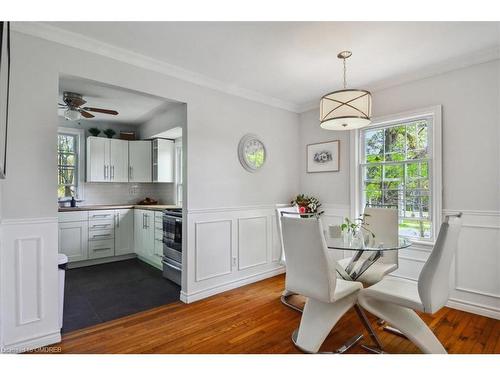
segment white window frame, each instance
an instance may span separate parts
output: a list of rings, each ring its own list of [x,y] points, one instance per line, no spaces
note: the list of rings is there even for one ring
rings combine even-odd
[[[429,156],[429,174],[431,181],[432,192],[431,201],[432,237],[428,239],[412,239],[413,243],[432,246],[435,242],[442,220],[442,112],[441,105],[429,107],[401,113],[373,118],[371,124],[362,130],[386,126],[394,123],[403,122],[407,122],[422,118],[430,118],[428,141],[430,144],[431,153]],[[361,130],[352,130],[350,136],[350,157],[352,162],[350,164],[350,178],[352,182],[350,194],[351,202],[351,213],[352,217],[357,217],[363,212],[362,201],[363,198],[361,190],[362,186],[361,159]]]
[[[84,201],[84,187],[83,187],[85,172],[84,168],[85,152],[85,133],[84,129],[80,129],[65,127],[58,127],[58,134],[66,134],[73,135],[77,137],[77,144],[76,148],[77,156],[77,182],[76,195],[75,199],[78,201]],[[63,198],[57,200],[60,202],[68,201],[72,198]]]

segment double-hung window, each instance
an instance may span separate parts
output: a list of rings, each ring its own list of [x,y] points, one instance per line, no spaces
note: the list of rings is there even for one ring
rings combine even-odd
[[[83,199],[82,193],[83,171],[82,167],[83,131],[79,129],[65,128],[59,128],[58,133],[57,145],[58,159],[58,200],[62,201],[70,199],[74,197],[79,200]]]
[[[397,208],[399,215],[399,234],[416,240],[434,241],[440,220],[441,200],[441,154],[440,107],[431,110],[416,112],[410,115],[391,116],[382,120],[375,120],[372,125],[359,131],[358,154],[359,181],[358,188],[359,207],[388,207]]]

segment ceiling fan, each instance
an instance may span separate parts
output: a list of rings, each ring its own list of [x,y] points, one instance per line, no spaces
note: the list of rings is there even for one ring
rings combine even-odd
[[[63,96],[63,100],[65,104],[57,103],[60,109],[67,108],[64,112],[64,117],[69,120],[77,120],[81,118],[81,116],[88,119],[93,118],[96,116],[88,112],[93,112],[106,114],[113,115],[118,115],[118,112],[114,110],[104,109],[92,107],[81,107],[88,102],[83,99],[82,95],[77,93],[69,92],[64,91]]]

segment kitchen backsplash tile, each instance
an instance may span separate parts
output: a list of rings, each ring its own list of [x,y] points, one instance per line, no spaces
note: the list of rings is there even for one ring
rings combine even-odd
[[[124,183],[85,183],[83,186],[84,198],[83,202],[79,202],[79,205],[118,204],[131,204],[136,203],[144,198],[149,197],[159,201],[160,204],[175,204],[175,185],[171,183],[136,183],[132,184]]]

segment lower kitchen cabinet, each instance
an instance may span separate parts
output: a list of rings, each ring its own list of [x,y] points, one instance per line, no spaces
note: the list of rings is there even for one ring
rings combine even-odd
[[[88,259],[88,221],[77,221],[75,222],[60,222],[59,225],[58,235],[59,239],[59,253],[67,254],[69,262],[79,261]]]
[[[118,209],[115,213],[115,256],[134,253],[134,209]]]
[[[163,213],[159,211],[136,209],[117,209],[113,210],[79,211],[59,213],[59,252],[67,255],[69,262],[75,262],[103,258],[109,258],[136,253],[142,260],[160,269],[162,268],[163,244]]]
[[[135,250],[138,255],[143,260],[158,268],[161,268],[161,256],[157,254],[158,248],[155,232],[159,230],[155,227],[159,226],[155,220],[155,212],[146,210],[134,209],[134,236]]]

